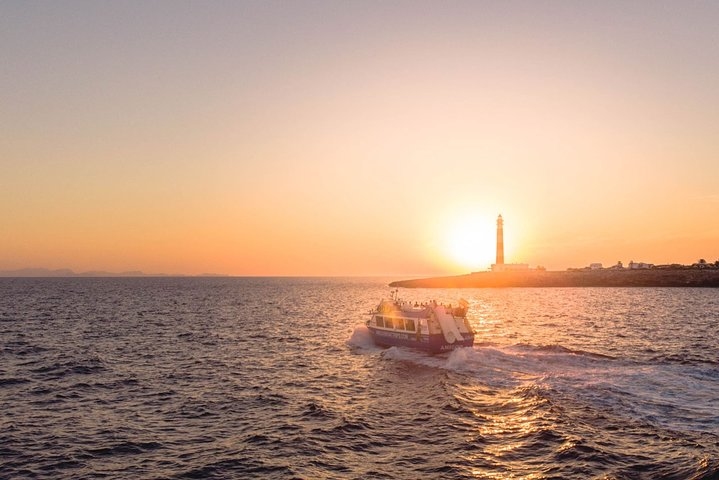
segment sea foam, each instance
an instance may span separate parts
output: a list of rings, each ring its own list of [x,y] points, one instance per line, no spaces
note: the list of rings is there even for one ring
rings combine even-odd
[[[350,336],[346,342],[348,346],[366,350],[381,350],[374,342],[366,325],[360,324],[355,326]]]

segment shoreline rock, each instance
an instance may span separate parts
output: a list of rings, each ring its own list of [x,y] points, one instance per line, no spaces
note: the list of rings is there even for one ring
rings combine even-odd
[[[539,271],[517,272],[478,272],[464,275],[437,277],[396,281],[388,284],[392,287],[415,288],[501,288],[524,287],[688,287],[719,288],[719,269],[698,270],[694,269],[649,269],[647,270],[612,270],[590,271]]]

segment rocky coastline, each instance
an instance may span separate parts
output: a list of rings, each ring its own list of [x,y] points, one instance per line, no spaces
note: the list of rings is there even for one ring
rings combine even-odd
[[[719,288],[719,269],[675,269],[615,270],[606,269],[597,271],[538,271],[516,272],[478,272],[462,275],[403,280],[390,283],[390,287],[417,288],[496,288],[519,287],[692,287]]]

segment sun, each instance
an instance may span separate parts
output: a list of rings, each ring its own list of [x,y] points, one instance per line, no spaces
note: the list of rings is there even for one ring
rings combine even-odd
[[[495,233],[492,222],[482,218],[472,216],[457,220],[447,227],[445,240],[447,253],[452,262],[466,269],[477,270],[486,268],[494,261],[495,249]]]

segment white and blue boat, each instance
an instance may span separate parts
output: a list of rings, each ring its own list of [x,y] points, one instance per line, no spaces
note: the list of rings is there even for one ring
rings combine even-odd
[[[468,302],[462,298],[457,306],[439,304],[433,301],[422,304],[402,301],[394,290],[390,299],[382,299],[375,309],[369,312],[371,316],[366,324],[374,342],[381,346],[399,346],[419,349],[433,353],[447,352],[462,347],[471,347],[474,342],[474,333],[467,319]]]

